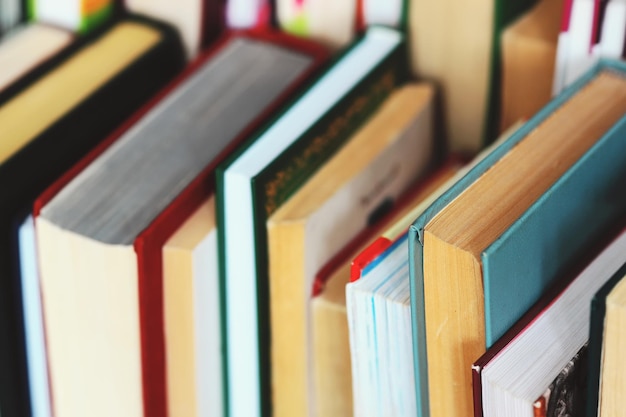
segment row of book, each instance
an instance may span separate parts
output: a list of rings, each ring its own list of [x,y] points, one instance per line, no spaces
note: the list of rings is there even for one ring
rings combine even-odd
[[[407,216],[402,213],[358,243],[364,248],[352,253],[351,282],[346,288],[346,312],[349,324],[355,415],[423,415],[525,416],[542,415],[621,415],[623,408],[623,362],[618,346],[622,331],[616,323],[619,307],[615,305],[612,319],[602,316],[607,292],[624,276],[624,243],[623,154],[625,95],[617,85],[602,85],[610,79],[623,86],[623,62],[602,62],[516,131],[505,137],[455,174],[447,166],[415,193]],[[594,314],[590,313],[594,296]]]
[[[533,366],[537,373],[518,407],[525,416],[527,399],[548,405],[547,387],[587,341],[589,299],[621,266],[619,230],[625,202],[618,196],[623,177],[622,121],[625,111],[623,63],[604,61],[560,94],[546,109],[466,166],[444,154],[439,111],[435,84],[410,82],[404,33],[390,28],[372,27],[331,60],[324,46],[268,30],[227,33],[190,63],[182,31],[147,17],[123,14],[75,41],[65,36],[45,61],[31,61],[31,70],[9,77],[0,94],[0,176],[4,194],[0,204],[1,337],[0,408],[2,416],[169,415],[291,416],[296,415],[512,415],[514,388],[496,391]],[[538,316],[559,329],[558,341],[531,336]],[[594,372],[599,372],[603,318],[595,318]],[[462,102],[464,112],[481,108],[470,94]],[[612,395],[619,400],[620,372],[602,386],[617,387]],[[552,351],[528,351],[525,340]],[[596,287],[572,288],[591,279]]]

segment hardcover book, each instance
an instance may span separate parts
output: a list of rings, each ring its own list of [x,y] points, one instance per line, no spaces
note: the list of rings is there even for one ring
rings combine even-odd
[[[271,350],[273,413],[274,417],[300,415],[329,415],[319,412],[313,376],[313,363],[325,359],[313,356],[312,346],[310,298],[316,271],[373,219],[389,206],[430,167],[433,157],[434,87],[430,85],[407,84],[395,91],[370,118],[358,129],[341,149],[334,155],[267,219],[270,301]]]
[[[168,412],[168,401],[176,402],[176,393],[166,390],[166,348],[179,343],[194,344],[193,340],[166,340],[164,322],[163,265],[163,245],[210,196],[213,185],[213,170],[220,160],[259,125],[292,91],[303,83],[321,63],[326,52],[317,46],[273,33],[228,36],[200,58],[161,95],[162,99],[136,117],[138,123],[128,125],[70,171],[39,199],[36,205],[38,244],[50,374],[56,416],[108,415],[128,415],[165,416]],[[204,378],[214,378],[220,374],[220,369],[213,369]],[[218,334],[203,334],[197,337],[219,338]],[[194,383],[184,378],[179,385]],[[92,404],[100,404],[96,411]],[[166,313],[171,319],[169,306]]]
[[[621,135],[625,127],[626,93],[622,63],[604,62],[560,96],[476,166],[460,181],[438,199],[411,227],[410,250],[413,327],[418,396],[430,399],[430,414],[472,414],[472,400],[469,368],[472,362],[497,340],[539,297],[559,273],[593,237],[626,208],[626,199],[614,198],[623,170]],[[584,218],[585,228],[575,227]],[[585,120],[584,125],[571,120]]]
[[[616,224],[611,226],[584,249],[567,271],[512,328],[472,365],[474,389],[475,416],[492,416],[505,414],[513,416],[583,414],[585,409],[586,353],[589,331],[589,314],[592,295],[623,265],[626,236],[622,227]]]
[[[3,335],[0,339],[0,404],[2,417],[30,416],[29,381],[36,382],[30,371],[46,374],[45,365],[33,370],[26,362],[26,350],[37,349],[41,358],[45,359],[42,346],[36,347],[26,342],[22,309],[31,307],[31,301],[23,301],[18,258],[18,226],[29,211],[34,199],[70,166],[101,141],[180,71],[184,62],[179,38],[171,28],[146,19],[128,17],[89,36],[28,76],[5,90],[0,108],[0,182],[3,194],[0,204],[0,330]],[[31,390],[48,388],[32,386]],[[39,297],[36,293],[35,303],[39,304]]]
[[[349,320],[353,394],[356,414],[372,416],[385,415],[393,409],[394,415],[408,416],[421,415],[428,403],[415,396],[415,378],[412,369],[405,364],[413,362],[412,336],[403,329],[406,317],[410,316],[407,241],[407,230],[412,221],[470,169],[489,153],[486,149],[468,165],[459,169],[453,161],[450,167],[445,167],[409,200],[408,207],[399,209],[400,216],[385,231],[354,258],[349,268],[350,282],[345,289],[344,308],[347,312]],[[502,142],[513,130],[504,133],[496,143]],[[386,334],[399,335],[391,338]]]
[[[223,328],[225,333],[228,400],[228,406],[232,416],[270,416],[272,409],[270,350],[268,261],[266,221],[360,126],[378,107],[404,77],[402,66],[403,52],[403,36],[392,29],[376,28],[369,31],[350,48],[270,125],[222,164],[217,170],[218,234],[220,249],[220,276],[224,303]]]

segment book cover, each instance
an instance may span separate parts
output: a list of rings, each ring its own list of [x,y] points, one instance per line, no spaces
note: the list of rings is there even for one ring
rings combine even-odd
[[[481,373],[484,367],[516,337],[525,329],[545,310],[549,307],[558,296],[562,294],[575,278],[603,252],[623,228],[621,225],[612,224],[599,234],[592,244],[587,245],[576,257],[575,261],[569,264],[556,280],[530,309],[501,337],[479,358],[472,365],[472,384],[474,403],[474,417],[483,417]],[[584,360],[584,364],[576,368],[581,369],[586,388],[587,374],[587,346],[585,349],[580,351],[580,359]],[[548,396],[538,398],[536,403],[535,410],[540,415],[548,409]],[[552,409],[555,404],[555,398],[553,398],[550,408]],[[582,404],[587,404],[586,399]],[[581,400],[575,404],[581,404]]]
[[[392,204],[402,192],[423,175],[431,164],[434,149],[433,120],[434,87],[428,85],[408,84],[397,89],[347,142],[338,152],[334,155],[270,216],[266,223],[268,228],[271,347],[273,411],[274,416],[317,415],[318,402],[314,388],[312,363],[323,359],[313,357],[311,329],[310,294],[316,271],[373,218]]]
[[[233,155],[217,170],[218,234],[220,249],[220,273],[222,285],[224,339],[226,343],[230,415],[267,415],[271,413],[270,337],[269,320],[269,288],[267,274],[267,241],[266,220],[285,201],[342,145],[385,99],[397,84],[404,80],[402,35],[390,29],[377,28],[369,31],[340,56],[298,99],[265,130]]]
[[[484,309],[485,322],[478,325],[485,326],[485,341],[475,341],[478,354],[500,337],[538,297],[553,280],[561,267],[569,261],[592,236],[623,209],[623,202],[618,199],[608,197],[613,187],[617,187],[621,165],[615,157],[617,139],[625,122],[619,121],[577,162],[511,226],[482,253],[481,260],[484,277],[484,307],[478,301],[477,308]],[[443,195],[421,216],[415,221],[410,230],[410,255],[412,300],[413,304],[416,371],[418,382],[418,394],[424,399],[430,391],[427,387],[430,372],[424,365],[426,361],[426,338],[424,315],[424,227],[446,206],[511,149],[579,91],[604,71],[620,73],[624,69],[622,64],[606,62],[578,82],[544,109],[516,133],[471,170],[468,174]],[[553,253],[556,247],[560,248],[557,256],[546,257],[546,253]],[[592,169],[601,159],[604,170]],[[583,220],[588,227],[582,229],[574,227]],[[566,201],[580,201],[578,205],[562,204]],[[524,259],[545,259],[545,262],[531,262]],[[470,374],[461,374],[457,377],[469,380]],[[492,280],[491,277],[512,277],[512,281],[499,278]],[[521,279],[516,276],[523,277],[534,276],[536,280]],[[516,294],[514,300],[506,295]],[[471,397],[469,390],[463,397]],[[469,399],[463,404],[472,404]]]
[[[27,305],[22,305],[18,263],[17,228],[37,195],[66,169],[111,132],[183,68],[182,52],[179,39],[171,28],[143,18],[127,18],[86,38],[75,47],[30,73],[27,78],[4,91],[0,115],[3,127],[0,173],[3,195],[0,205],[2,220],[0,227],[1,315],[0,361],[3,371],[0,377],[0,401],[2,416],[24,416],[30,413],[22,311]],[[94,69],[97,60],[104,60],[107,64]]]
[[[134,398],[126,398],[131,406],[150,416],[164,415],[166,411],[165,351],[163,316],[162,246],[181,225],[210,195],[213,189],[213,171],[218,162],[257,128],[321,66],[327,52],[317,45],[273,32],[230,34],[204,54],[161,94],[160,98],[138,114],[105,143],[76,165],[41,196],[37,203],[38,230],[51,222],[44,218],[49,207],[51,217],[62,224],[65,211],[63,200],[59,200],[57,215],[54,210],[54,201],[72,193],[72,183],[82,176],[88,176],[96,163],[112,158],[121,161],[126,153],[118,150],[150,141],[150,129],[162,130],[157,123],[168,123],[168,129],[178,127],[185,134],[178,140],[181,148],[157,153],[162,163],[145,165],[142,171],[167,167],[168,161],[187,166],[150,176],[151,181],[163,181],[167,183],[145,188],[133,174],[134,166],[143,163],[141,153],[136,153],[137,163],[124,162],[124,171],[116,170],[117,180],[125,183],[124,187],[135,187],[133,193],[147,193],[147,200],[132,209],[135,222],[129,221],[124,209],[105,195],[93,197],[102,200],[99,205],[112,205],[111,212],[123,216],[109,222],[110,227],[89,232],[92,222],[84,223],[85,230],[75,234],[101,234],[102,243],[115,238],[115,233],[125,235],[130,228],[132,235],[124,238],[124,245],[101,244],[99,251],[114,254],[117,247],[132,255],[132,261],[124,271],[137,286],[134,295],[127,287],[119,296],[130,297],[137,306],[139,315],[131,318],[137,322],[137,355],[142,354],[140,359],[135,358],[139,380],[132,391],[139,389],[144,398],[139,405]],[[49,285],[49,291],[44,287],[44,300],[56,282],[47,282],[46,261],[53,251],[40,242],[42,265],[42,283]],[[181,115],[173,110],[178,106],[190,106],[189,114]],[[161,139],[163,150],[175,143],[163,135]],[[94,176],[88,180],[108,182],[115,175],[108,173],[109,178]],[[59,333],[54,340],[50,330],[50,346],[62,343]],[[241,101],[247,93],[256,98],[249,105]],[[220,116],[234,114],[236,108],[238,117],[226,120]],[[75,406],[69,398],[62,406],[70,409]],[[62,301],[51,297],[43,306]],[[237,60],[233,69],[225,70],[232,60]],[[87,207],[86,216],[99,216]],[[92,390],[87,393],[97,399],[99,393]],[[56,352],[60,361],[64,361],[63,352]],[[79,333],[67,335],[82,340]],[[60,372],[56,377],[58,381],[65,381]],[[83,364],[92,367],[99,366],[94,362]],[[223,99],[218,107],[216,95]],[[119,340],[119,334],[115,334],[111,341]],[[62,317],[56,316],[55,323],[60,323]],[[233,93],[225,97],[224,89]],[[152,118],[150,111],[161,116]],[[250,65],[255,58],[258,64]],[[82,190],[88,192],[93,186]]]
[[[550,299],[536,312],[534,307],[519,321],[525,323],[524,327],[501,347],[482,367],[482,385],[483,417],[505,414],[513,416],[529,415],[539,411],[535,405],[536,399],[545,403],[547,392],[554,397],[547,403],[552,411],[584,413],[584,387],[586,376],[586,368],[570,366],[571,358],[576,356],[588,341],[589,327],[590,302],[593,295],[623,265],[626,234],[622,226],[609,231],[610,238],[608,243],[600,248],[597,255],[575,275],[574,279],[565,275],[563,285],[559,282],[556,296]],[[564,377],[570,378],[568,386],[563,382]],[[593,244],[590,248],[592,253],[597,251]],[[582,258],[589,258],[586,252]],[[607,242],[604,235],[601,240]]]

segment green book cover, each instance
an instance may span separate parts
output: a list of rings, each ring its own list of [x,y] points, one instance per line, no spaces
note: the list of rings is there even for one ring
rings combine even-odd
[[[239,363],[239,358],[232,357],[233,342],[228,337],[234,326],[229,320],[230,308],[228,299],[236,294],[229,293],[228,286],[233,284],[227,270],[228,259],[242,254],[228,251],[227,236],[232,238],[227,229],[227,216],[236,216],[239,206],[227,206],[227,187],[225,178],[229,169],[248,152],[254,151],[258,139],[282,123],[294,108],[313,103],[306,98],[311,91],[320,91],[325,81],[345,70],[347,62],[353,61],[359,50],[365,47],[368,35],[358,40],[336,60],[334,64],[313,83],[311,87],[296,99],[262,131],[218,168],[216,175],[218,236],[223,340],[225,340],[225,372],[226,401],[229,415],[235,416],[252,414],[262,416],[270,416],[272,409],[271,399],[269,303],[268,257],[266,219],[337,151],[365,120],[373,113],[396,86],[406,78],[403,38],[396,32],[389,29],[378,29],[384,33],[392,33],[401,40],[387,51],[360,75],[352,77],[352,86],[322,110],[320,117],[302,127],[297,137],[272,160],[248,178],[247,186],[251,194],[249,211],[253,218],[242,220],[251,224],[250,235],[246,237],[253,247],[253,252],[249,254],[253,259],[242,259],[254,263],[255,277],[251,279],[257,288],[237,288],[237,292],[252,291],[256,308],[256,340],[258,355],[257,374],[259,379],[254,384],[258,392],[248,412],[242,412],[237,399],[233,397],[232,387],[241,387],[233,378],[233,367]]]

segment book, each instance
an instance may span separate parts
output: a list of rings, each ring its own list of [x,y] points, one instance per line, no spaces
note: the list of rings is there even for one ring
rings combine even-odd
[[[431,414],[472,414],[472,400],[469,368],[472,362],[497,340],[535,301],[586,242],[624,209],[623,201],[605,201],[617,185],[621,162],[615,155],[623,125],[622,119],[626,102],[619,92],[624,87],[623,68],[619,63],[604,62],[538,114],[476,166],[460,181],[439,198],[411,227],[410,249],[416,378],[428,385],[418,388],[418,395],[429,398]],[[583,231],[574,226],[583,219],[586,226]],[[585,124],[570,123],[572,119],[585,120]],[[458,302],[442,302],[439,297]],[[611,103],[606,101],[609,96],[616,99]],[[464,215],[452,215],[458,209]],[[568,205],[565,201],[578,201]]]
[[[541,109],[552,98],[552,85],[556,53],[556,46],[559,33],[563,4],[562,0],[541,0],[527,12],[504,29],[501,36],[501,47],[502,65],[500,111],[500,129],[505,129],[521,118],[527,119]]]
[[[327,52],[318,46],[273,33],[228,36],[206,53],[162,94],[162,98],[135,123],[88,156],[42,195],[36,205],[36,223],[49,363],[55,415],[64,416],[94,414],[93,404],[100,404],[98,411],[102,415],[132,415],[163,416],[167,414],[166,367],[163,304],[162,248],[168,239],[210,195],[213,183],[213,171],[218,162],[250,133],[318,68]],[[169,343],[195,343],[187,339]],[[199,337],[219,337],[216,333]]]
[[[523,120],[518,121],[501,134],[499,138],[483,150],[470,161],[457,168],[463,159],[456,155],[452,154],[445,166],[440,170],[445,173],[449,168],[456,172],[442,184],[432,191],[428,191],[427,195],[421,203],[413,206],[398,220],[389,227],[385,232],[362,251],[352,261],[350,272],[350,281],[354,281],[358,280],[362,273],[373,260],[381,261],[387,250],[394,242],[401,238],[403,234],[407,233],[410,225],[415,219],[444,192],[465,175],[472,168],[488,155],[495,148],[506,140],[523,125]],[[322,287],[322,281],[317,284]],[[435,180],[439,177],[435,175]]]
[[[623,409],[624,388],[623,375],[623,340],[621,326],[623,322],[624,276],[626,276],[626,266],[622,266],[595,294],[591,301],[591,306],[589,336],[588,366],[587,371],[588,383],[585,397],[586,401],[585,416],[595,416],[599,415],[606,416],[619,415]]]
[[[432,1],[410,0],[409,5],[408,29],[412,72],[416,77],[436,82],[442,90],[443,116],[446,136],[451,150],[473,154],[497,137],[498,121],[500,75],[500,52],[499,43],[501,31],[520,14],[534,4],[534,0],[510,2],[501,0],[457,2],[453,0],[447,1]]]
[[[4,36],[0,42],[0,91],[4,90],[17,80],[31,71],[37,66],[50,59],[73,41],[72,34],[64,30],[41,24],[34,23],[21,26],[13,30],[10,36]]]
[[[386,228],[384,232],[354,258],[349,269],[350,281],[346,288],[346,299],[351,298],[354,308],[346,307],[349,316],[350,346],[355,413],[359,415],[372,415],[383,414],[392,409],[399,415],[427,415],[428,403],[415,395],[415,383],[419,383],[406,363],[413,363],[413,343],[411,335],[401,332],[402,338],[379,337],[386,320],[381,321],[381,314],[386,317],[390,326],[398,326],[403,317],[410,314],[409,297],[409,277],[407,269],[408,261],[406,243],[408,228],[414,218],[419,215],[473,166],[485,157],[497,144],[502,142],[515,130],[515,126],[501,136],[497,141],[466,165],[449,173],[444,166],[441,175],[437,175],[413,196],[409,197],[409,201],[414,198],[419,199],[418,204],[408,204],[408,211],[400,207],[401,216]],[[397,365],[404,364],[401,370],[382,364],[378,359],[385,351],[388,358],[392,357]],[[373,298],[378,300],[378,310],[372,302]],[[392,310],[397,314],[387,316],[387,312]],[[454,160],[448,163],[455,166]]]
[[[67,168],[100,142],[181,70],[184,63],[179,39],[172,29],[159,23],[136,17],[129,17],[110,26],[101,29],[71,45],[50,61],[37,68],[1,93],[0,122],[2,126],[0,153],[0,182],[3,194],[0,204],[0,319],[0,366],[3,370],[0,380],[0,408],[3,416],[25,416],[30,415],[29,380],[33,376],[24,351],[32,349],[25,337],[23,310],[32,306],[29,300],[23,302],[19,266],[18,227],[29,211],[36,196]],[[32,371],[46,373],[45,366]],[[38,354],[44,359],[40,344]],[[39,303],[39,297],[36,293],[35,303]]]
[[[311,314],[310,299],[316,272],[339,250],[376,216],[388,207],[429,168],[433,161],[434,141],[433,129],[434,115],[434,87],[429,85],[408,84],[393,92],[380,107],[327,162],[288,198],[266,221],[267,230],[270,303],[272,399],[274,416],[312,415],[327,415],[318,411],[312,364],[321,359],[312,356]]]
[[[41,0],[29,0],[27,3],[27,13],[30,20],[46,23],[61,27],[76,32],[84,34],[98,27],[112,17],[115,9],[115,0],[81,0],[77,1]]]
[[[378,416],[389,415],[406,416],[419,415],[414,386],[415,380],[412,367],[406,365],[412,361],[411,324],[408,284],[407,235],[405,233],[384,252],[384,261],[371,263],[364,271],[357,281],[349,283],[346,288],[346,307],[350,340],[354,405],[355,416]]]
[[[219,0],[187,0],[183,2],[174,2],[166,0],[124,0],[124,6],[130,12],[149,16],[167,23],[177,28],[183,42],[188,60],[195,58],[202,48],[208,46],[210,42],[215,40],[221,32],[224,25],[223,18],[223,6]]]
[[[275,4],[277,20],[281,29],[288,33],[317,40],[334,49],[338,49],[347,45],[355,38],[356,32],[357,0],[344,0],[339,2],[332,0],[276,0]]]
[[[487,417],[504,414],[512,416],[533,415],[535,399],[544,397],[546,391],[559,375],[571,373],[572,382],[580,380],[578,384],[571,384],[572,392],[560,394],[571,398],[574,390],[578,390],[578,402],[584,398],[584,376],[577,376],[576,369],[568,365],[588,342],[590,305],[593,295],[621,268],[625,261],[626,233],[622,230],[609,232],[612,237],[609,243],[599,249],[587,248],[591,253],[600,252],[572,277],[564,276],[564,281],[548,292],[547,296],[525,314],[514,327],[473,365],[474,372],[481,381],[482,413],[476,415]],[[584,404],[575,411],[583,413]],[[550,391],[549,396],[555,395],[554,400],[559,393]],[[587,372],[581,368],[577,374]],[[560,390],[568,390],[562,385]]]
[[[586,404],[585,397],[587,377],[587,345],[584,345],[563,368],[543,394],[533,403],[533,417],[557,417],[564,414],[574,417],[584,416],[585,404]]]
[[[224,307],[222,313],[226,355],[228,408],[231,416],[268,416],[271,412],[271,396],[269,306],[269,286],[267,274],[267,237],[265,225],[267,218],[319,168],[359,127],[378,107],[405,76],[401,64],[403,57],[403,35],[391,29],[376,28],[369,31],[340,56],[319,78],[264,130],[226,160],[217,170],[217,207],[220,278]]]
[[[353,416],[352,374],[345,290],[346,286],[350,281],[353,261],[363,250],[391,233],[388,229],[421,201],[455,173],[459,166],[458,162],[450,161],[417,183],[394,203],[390,211],[381,218],[370,224],[347,244],[316,273],[311,304],[311,316],[314,388],[318,415]],[[409,224],[408,219],[404,225],[405,231]]]

